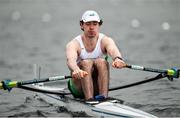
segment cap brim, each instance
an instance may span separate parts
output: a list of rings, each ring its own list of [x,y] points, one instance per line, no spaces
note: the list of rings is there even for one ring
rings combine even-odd
[[[93,22],[91,21],[101,22],[99,21],[101,20],[97,19],[92,18],[92,20],[90,17],[89,19],[85,19],[87,20],[83,19],[83,22]]]

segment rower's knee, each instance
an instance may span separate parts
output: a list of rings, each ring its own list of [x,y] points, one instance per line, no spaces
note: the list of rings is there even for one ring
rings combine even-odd
[[[107,67],[108,65],[108,63],[105,59],[101,58],[97,58],[94,62],[95,66],[99,67],[97,68],[103,67]]]
[[[93,61],[89,59],[85,59],[87,60],[81,60],[80,63],[79,63],[81,68],[91,68],[93,65]]]

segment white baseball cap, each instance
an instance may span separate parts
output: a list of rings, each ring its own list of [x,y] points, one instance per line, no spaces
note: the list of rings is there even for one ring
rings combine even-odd
[[[85,14],[82,15],[82,19],[80,19],[84,22],[86,22],[95,21],[100,22],[100,18],[97,12],[92,10],[89,10],[83,13]]]

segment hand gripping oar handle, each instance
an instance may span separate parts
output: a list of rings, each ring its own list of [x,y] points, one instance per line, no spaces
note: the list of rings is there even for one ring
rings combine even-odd
[[[168,78],[172,79],[175,78],[179,78],[180,74],[180,69],[175,68],[167,69],[166,70],[162,69],[148,68],[142,66],[136,65],[131,65],[127,64],[126,67],[131,69],[144,71],[153,72],[157,73],[166,74]]]
[[[22,81],[17,81],[5,80],[0,82],[0,89],[2,89],[10,91],[12,88],[17,87],[22,85],[26,85],[31,84],[45,82],[54,81],[66,79],[71,78],[71,76],[56,76],[52,77],[39,79],[37,79]]]

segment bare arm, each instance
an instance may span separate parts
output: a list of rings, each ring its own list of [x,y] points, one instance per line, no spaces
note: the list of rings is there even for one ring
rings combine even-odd
[[[110,37],[105,37],[105,39],[103,41],[104,47],[107,52],[107,54],[111,56],[112,58],[113,59],[118,56],[121,57],[122,57],[122,56],[118,48],[113,40],[114,39],[108,38]]]
[[[88,73],[80,69],[76,62],[78,58],[78,52],[79,44],[74,40],[73,40],[67,44],[66,47],[66,52],[67,64],[68,68],[72,71],[72,74],[73,78],[78,79],[84,78]]]
[[[71,71],[73,71],[79,69],[79,68],[76,62],[78,57],[78,46],[77,42],[74,41],[76,40],[73,40],[67,44],[66,47],[66,51],[67,65]]]
[[[103,41],[104,48],[107,52],[107,54],[111,56],[113,60],[112,65],[114,68],[121,68],[126,66],[125,62],[122,60],[122,56],[118,48],[113,40],[114,39],[108,38],[110,37],[105,37],[105,39]],[[121,58],[116,58],[116,57],[120,57]]]

